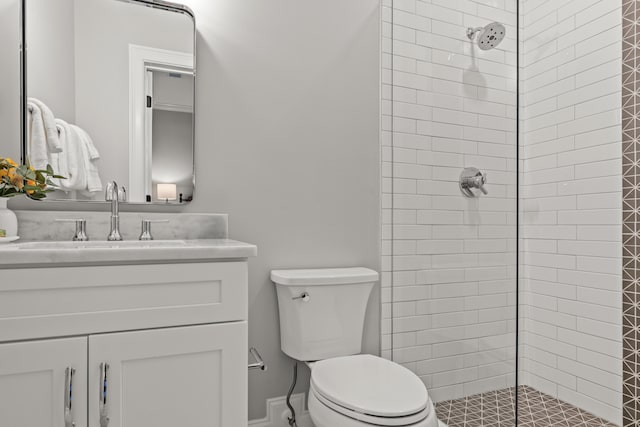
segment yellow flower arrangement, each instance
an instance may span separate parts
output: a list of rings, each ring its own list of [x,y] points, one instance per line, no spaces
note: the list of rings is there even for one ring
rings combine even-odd
[[[31,199],[40,200],[46,197],[47,193],[52,191],[50,178],[64,179],[64,177],[55,174],[52,167],[48,164],[46,170],[36,170],[28,164],[20,165],[11,159],[0,157],[0,197],[13,197],[17,195],[24,194]]]

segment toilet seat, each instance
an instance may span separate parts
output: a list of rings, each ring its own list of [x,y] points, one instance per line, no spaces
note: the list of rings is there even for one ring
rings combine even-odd
[[[396,363],[372,355],[357,355],[329,359],[317,362],[312,369],[311,378],[311,391],[323,405],[345,416],[369,424],[385,426],[399,426],[416,424],[428,417],[432,407],[426,388],[421,380],[412,372]]]
[[[418,423],[428,417],[430,413],[430,408],[429,406],[420,412],[412,415],[396,417],[382,417],[359,413],[336,404],[327,399],[311,387],[311,392],[318,401],[332,410],[340,414],[370,425],[385,426],[393,427],[394,426],[406,426]]]

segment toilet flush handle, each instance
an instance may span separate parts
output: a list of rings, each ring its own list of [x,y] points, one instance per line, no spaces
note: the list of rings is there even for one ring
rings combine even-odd
[[[304,292],[298,296],[292,298],[292,300],[301,300],[304,302],[308,302],[310,299],[310,295],[308,292]]]

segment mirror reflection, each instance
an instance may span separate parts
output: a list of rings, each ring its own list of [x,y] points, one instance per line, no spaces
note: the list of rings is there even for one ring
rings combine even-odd
[[[121,196],[131,202],[150,203],[184,203],[192,200],[194,188],[194,20],[186,11],[163,2],[148,2],[112,0],[26,0],[26,125],[24,147],[28,159],[35,168],[43,168],[49,163],[58,174],[67,178],[54,181],[56,190],[48,199],[85,200],[105,200],[105,185],[113,180],[126,189]]]

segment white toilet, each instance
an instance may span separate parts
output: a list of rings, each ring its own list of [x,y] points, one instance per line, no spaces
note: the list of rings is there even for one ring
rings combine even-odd
[[[281,347],[286,354],[299,361],[305,362],[311,367],[311,383],[308,403],[310,415],[316,427],[407,426],[414,427],[439,427],[433,404],[422,381],[409,370],[395,363],[376,356],[360,354],[365,313],[370,294],[379,273],[365,268],[341,268],[336,269],[281,270],[271,271],[271,280],[276,283],[280,315]]]

